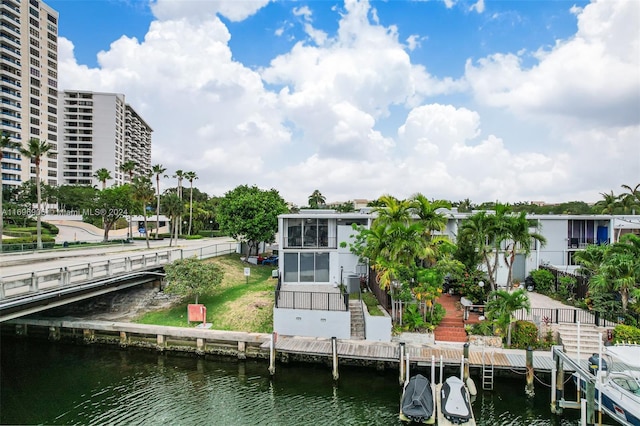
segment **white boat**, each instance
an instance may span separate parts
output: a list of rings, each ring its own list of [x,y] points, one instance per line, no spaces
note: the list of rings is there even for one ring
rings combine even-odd
[[[602,371],[600,375],[600,380],[596,380],[595,389],[595,400],[597,405],[601,398],[602,411],[623,425],[640,426],[640,345],[617,345],[606,347],[604,354],[609,361],[602,364]],[[586,383],[581,380],[581,387],[584,392]]]

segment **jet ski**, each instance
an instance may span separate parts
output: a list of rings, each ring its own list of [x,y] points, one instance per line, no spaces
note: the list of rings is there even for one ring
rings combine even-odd
[[[434,396],[430,381],[425,377],[420,374],[418,374],[410,378],[404,389],[401,402],[400,419],[404,421],[411,421],[421,423],[435,423],[435,407]]]
[[[445,418],[453,424],[464,424],[473,420],[473,413],[471,407],[468,391],[459,377],[453,376],[446,379],[440,390],[440,409]]]

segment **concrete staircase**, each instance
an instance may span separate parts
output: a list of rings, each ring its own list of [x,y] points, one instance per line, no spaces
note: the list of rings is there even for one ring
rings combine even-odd
[[[351,340],[365,340],[365,329],[363,311],[362,304],[360,300],[356,299],[349,299],[349,307],[351,319]]]
[[[600,340],[599,333],[602,333],[605,340],[607,335],[607,329],[603,327],[597,327],[594,325],[586,325],[582,324],[580,328],[580,349],[581,355],[590,355],[599,351],[599,344]],[[558,324],[557,329],[560,341],[563,345],[566,353],[577,354],[578,350],[578,328],[576,324]]]
[[[435,341],[450,342],[467,342],[467,334],[464,328],[463,311],[456,306],[460,300],[459,296],[454,296],[447,294],[445,294],[437,299],[437,303],[439,303],[445,308],[446,312],[445,316],[434,332],[434,337]]]

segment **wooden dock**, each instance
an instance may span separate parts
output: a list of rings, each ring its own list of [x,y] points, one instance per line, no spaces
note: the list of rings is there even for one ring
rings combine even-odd
[[[400,356],[399,342],[378,342],[354,340],[338,340],[337,347],[338,358],[347,359],[387,362],[399,362]],[[473,347],[469,348],[469,366],[480,368],[484,365],[493,363],[495,369],[502,369],[518,371],[526,371],[526,350]],[[430,365],[433,356],[438,364],[441,356],[445,366],[455,366],[460,365],[463,354],[462,344],[460,348],[450,347],[437,347],[424,344],[406,343],[405,348],[411,362],[420,366]],[[331,339],[287,336],[278,336],[276,341],[275,348],[277,352],[302,355],[331,357]],[[536,351],[533,358],[534,368],[537,372],[550,373],[554,366],[553,358],[550,351]],[[269,342],[264,342],[262,348],[269,349]]]

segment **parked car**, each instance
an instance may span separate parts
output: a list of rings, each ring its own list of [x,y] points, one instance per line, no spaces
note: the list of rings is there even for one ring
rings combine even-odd
[[[272,255],[262,261],[262,265],[278,265],[278,256],[276,255]]]

